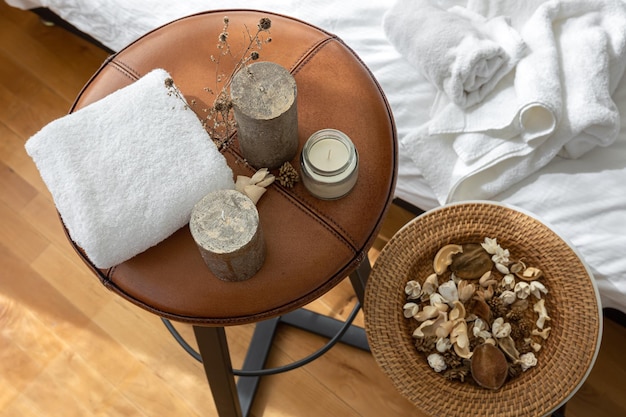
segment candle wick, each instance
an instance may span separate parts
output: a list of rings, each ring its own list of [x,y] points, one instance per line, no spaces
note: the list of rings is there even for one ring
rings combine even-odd
[[[327,160],[328,158],[330,161],[331,157],[331,153],[332,149],[329,149],[328,154]]]

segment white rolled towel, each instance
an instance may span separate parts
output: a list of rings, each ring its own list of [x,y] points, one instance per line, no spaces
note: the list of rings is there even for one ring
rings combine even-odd
[[[400,0],[385,14],[383,23],[386,35],[399,52],[456,105],[464,109],[481,102],[494,88],[501,79],[513,69],[524,53],[525,47],[520,35],[508,23],[502,16],[489,19],[458,6],[445,10],[438,7],[426,0]]]
[[[43,179],[51,193],[60,215],[71,237],[83,250],[97,268],[109,268],[131,258],[162,241],[189,221],[194,204],[211,191],[234,188],[233,173],[194,113],[183,100],[175,86],[168,82],[171,78],[165,70],[154,70],[127,87],[123,88],[92,104],[50,123],[28,140],[26,150],[35,162]]]

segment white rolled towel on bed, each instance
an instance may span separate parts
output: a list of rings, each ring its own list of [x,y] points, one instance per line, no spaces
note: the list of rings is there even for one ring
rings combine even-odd
[[[482,101],[484,97],[490,93],[501,79],[513,69],[524,53],[525,47],[520,35],[508,23],[504,17],[486,18],[461,7],[455,7],[445,10],[433,5],[427,0],[400,0],[385,14],[383,23],[386,35],[397,50],[433,84],[460,108],[467,108]]]
[[[195,114],[185,103],[174,85],[166,85],[166,80],[172,80],[166,71],[159,69],[151,72],[135,82],[86,107],[52,122],[28,140],[26,150],[35,162],[43,179],[50,191],[60,215],[71,237],[83,250],[97,268],[109,268],[131,258],[163,240],[187,223],[195,203],[212,190],[234,188],[232,171]]]

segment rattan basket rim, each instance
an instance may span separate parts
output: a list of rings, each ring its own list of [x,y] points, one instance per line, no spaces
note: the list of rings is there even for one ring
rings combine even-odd
[[[374,358],[402,394],[425,414],[433,416],[533,416],[548,415],[566,402],[580,387],[588,375],[597,357],[602,332],[601,305],[596,284],[591,272],[576,249],[542,220],[525,210],[501,203],[482,201],[449,204],[427,212],[414,219],[397,232],[382,250],[373,267],[366,289],[364,307],[366,332]],[[447,380],[430,369],[425,360],[413,347],[400,306],[405,302],[403,288],[410,275],[420,268],[423,263],[432,262],[433,250],[457,239],[474,239],[478,236],[503,238],[504,243],[508,237],[499,235],[510,234],[515,250],[528,252],[531,256],[538,257],[550,275],[545,278],[550,285],[550,295],[555,301],[553,329],[544,349],[538,353],[538,365],[497,391],[490,391],[467,384]],[[536,249],[534,239],[542,240],[541,250]],[[499,236],[488,236],[492,232]]]

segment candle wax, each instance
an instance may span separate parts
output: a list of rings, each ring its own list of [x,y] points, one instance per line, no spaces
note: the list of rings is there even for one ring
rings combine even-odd
[[[308,157],[311,164],[320,171],[330,172],[335,171],[345,166],[348,162],[350,157],[350,153],[347,147],[341,142],[333,138],[324,138],[315,143],[309,150]]]

